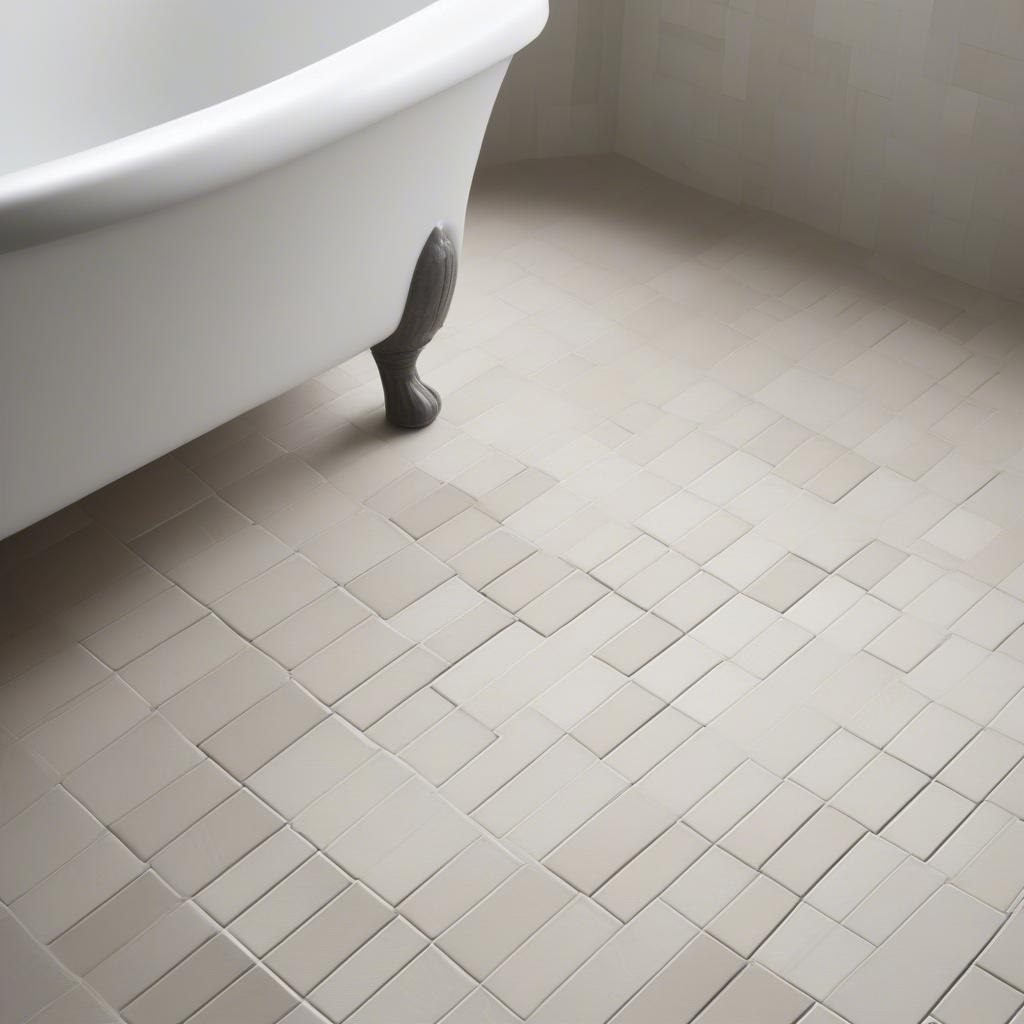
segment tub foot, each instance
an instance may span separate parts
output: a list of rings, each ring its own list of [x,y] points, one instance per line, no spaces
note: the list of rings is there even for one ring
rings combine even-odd
[[[417,357],[444,323],[451,303],[457,271],[457,256],[454,242],[442,228],[436,227],[431,233],[419,257],[413,276],[405,309],[397,330],[388,338],[371,349],[383,386],[387,419],[395,426],[413,429],[425,427],[435,420],[440,411],[441,401],[439,393],[420,379],[416,366]]]

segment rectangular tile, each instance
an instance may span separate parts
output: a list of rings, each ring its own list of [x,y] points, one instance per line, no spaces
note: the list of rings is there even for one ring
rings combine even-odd
[[[910,1019],[920,1019],[959,974],[965,964],[977,955],[999,927],[1001,915],[947,884],[930,898],[903,926],[870,956],[836,990],[829,999],[829,1005],[856,1024],[899,1024]]]
[[[561,1024],[569,1019],[576,1024],[603,1024],[687,944],[697,930],[677,913],[662,903],[656,901],[625,926],[536,1011],[532,1019],[538,1024]]]
[[[571,899],[571,890],[548,873],[536,868],[525,867],[515,874],[443,934],[437,941],[438,946],[478,980],[482,980]]]

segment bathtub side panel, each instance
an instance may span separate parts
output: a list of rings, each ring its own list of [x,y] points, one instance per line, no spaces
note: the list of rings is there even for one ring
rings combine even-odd
[[[417,256],[432,227],[441,223],[460,243],[467,198],[486,124],[507,62],[317,152],[220,191],[106,228],[0,258],[0,538],[387,337],[398,323]]]

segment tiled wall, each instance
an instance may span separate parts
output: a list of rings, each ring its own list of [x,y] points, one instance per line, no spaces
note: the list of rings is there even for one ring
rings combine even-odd
[[[1019,299],[1024,297],[1024,0],[552,0],[551,22],[540,40],[516,59],[499,102],[485,148],[486,162],[616,150],[686,184],[730,199],[779,212],[860,245],[920,261],[935,269]]]
[[[1006,0],[629,0],[626,8],[618,150],[678,180],[721,196],[780,212],[861,245],[909,256],[945,273],[1021,297],[1024,284],[1024,1]]]
[[[619,70],[624,5],[633,0],[551,0],[550,21],[540,37],[516,58],[503,87],[484,146],[483,162],[492,163],[534,158],[609,152],[613,149],[619,93]]]

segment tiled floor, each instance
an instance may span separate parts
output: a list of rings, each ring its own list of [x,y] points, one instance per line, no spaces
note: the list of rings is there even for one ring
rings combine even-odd
[[[475,191],[457,308],[422,363],[446,398],[442,419],[425,432],[399,435],[382,426],[379,387],[367,355],[300,387],[0,545],[0,1024],[277,1024],[512,1024],[887,1024],[1024,1023],[1024,311],[998,299],[679,188],[621,160],[601,159],[493,171]]]

